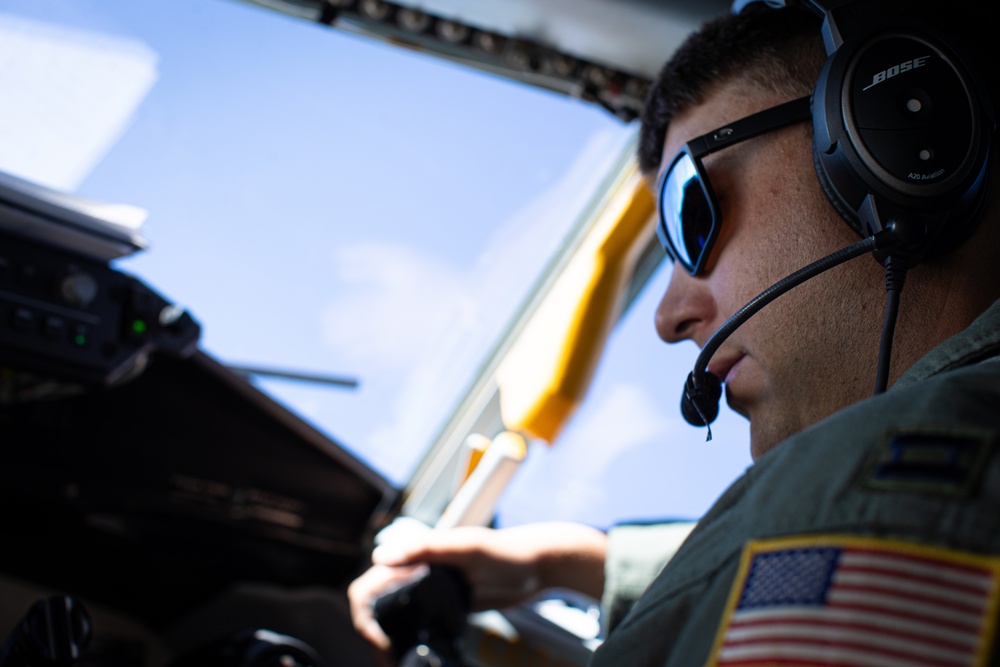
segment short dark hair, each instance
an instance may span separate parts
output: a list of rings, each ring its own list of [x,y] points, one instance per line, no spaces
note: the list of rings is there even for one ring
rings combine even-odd
[[[788,94],[789,98],[810,93],[826,58],[820,34],[821,21],[812,11],[796,8],[774,10],[761,6],[751,6],[738,15],[728,15],[710,21],[688,38],[663,67],[648,94],[641,121],[638,152],[640,170],[647,175],[655,174],[659,167],[668,126],[675,115],[688,108],[700,104],[717,85],[739,79],[753,83],[765,90]]]
[[[639,167],[649,177],[658,171],[668,127],[674,116],[688,108],[702,103],[717,85],[741,79],[770,91],[787,94],[789,98],[810,94],[826,58],[821,39],[821,21],[815,13],[799,5],[778,9],[767,8],[763,3],[754,3],[737,15],[726,15],[710,21],[690,36],[663,67],[648,94],[641,120],[638,151]],[[994,109],[1000,109],[1000,67],[996,67],[994,20],[990,17],[992,3],[979,0],[885,0],[897,14],[923,20],[956,40],[970,55],[972,61],[981,65],[979,74],[984,78]]]

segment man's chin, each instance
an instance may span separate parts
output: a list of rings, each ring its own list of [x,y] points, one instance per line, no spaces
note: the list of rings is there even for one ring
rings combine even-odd
[[[727,385],[725,389],[725,396],[727,404],[730,409],[750,421],[752,421],[750,407],[748,401],[734,394]]]

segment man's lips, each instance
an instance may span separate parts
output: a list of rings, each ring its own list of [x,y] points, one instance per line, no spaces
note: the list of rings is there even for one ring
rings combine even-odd
[[[727,355],[723,357],[716,356],[707,366],[707,371],[719,377],[724,383],[729,380],[729,376],[736,366],[741,362],[745,355],[741,353]]]

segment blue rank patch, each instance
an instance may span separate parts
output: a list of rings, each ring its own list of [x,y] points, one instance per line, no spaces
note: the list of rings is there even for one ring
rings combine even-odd
[[[993,434],[986,432],[958,432],[923,430],[892,432],[874,453],[860,481],[864,489],[950,496],[959,498],[969,496],[976,487],[994,444]]]

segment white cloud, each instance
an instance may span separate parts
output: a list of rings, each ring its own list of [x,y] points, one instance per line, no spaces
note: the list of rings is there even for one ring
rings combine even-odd
[[[158,78],[157,53],[141,42],[65,28],[0,13],[0,130],[0,170],[49,187],[69,192],[74,191],[127,128],[135,112]]]
[[[669,441],[671,434],[682,428],[680,420],[663,410],[662,402],[636,382],[617,382],[608,386],[586,404],[553,447],[536,442],[525,464],[501,501],[500,511],[504,525],[514,525],[541,519],[579,521],[596,525],[608,525],[616,519],[621,498],[614,496],[622,491],[609,480],[609,471],[627,469],[632,463],[622,465],[619,460],[633,450],[654,442]]]
[[[589,514],[590,508],[603,506],[606,501],[606,487],[603,477],[615,460],[631,449],[664,436],[675,424],[665,416],[661,405],[655,402],[639,385],[621,383],[609,388],[606,395],[577,416],[572,428],[560,442],[558,447],[573,451],[573,455],[560,462],[561,476],[565,483],[552,488],[554,506],[560,514],[577,517]]]
[[[342,282],[340,296],[323,309],[322,322],[325,342],[360,367],[365,367],[366,386],[390,386],[392,394],[373,397],[384,405],[381,417],[366,433],[363,448],[391,477],[401,480],[415,462],[457,389],[447,378],[465,366],[459,343],[477,321],[477,304],[470,296],[472,285],[459,271],[409,248],[367,242],[335,252],[335,276]],[[390,377],[380,383],[375,376]]]
[[[410,367],[415,353],[436,348],[443,359],[455,359],[457,349],[443,344],[442,335],[451,343],[460,344],[473,329],[491,339],[506,322],[561,242],[574,218],[603,176],[622,139],[620,132],[597,133],[583,148],[573,168],[547,191],[523,207],[487,239],[470,270],[458,267],[459,258],[451,258],[451,264],[416,248],[373,241],[342,247],[333,252],[333,269],[339,294],[323,311],[324,340],[330,345],[387,371]]]
[[[582,474],[601,472],[623,451],[646,442],[667,431],[672,425],[672,420],[667,418],[659,401],[655,402],[640,385],[628,383],[620,383],[609,388],[605,397],[579,416],[575,430],[586,435],[586,439],[592,443],[593,451],[579,463],[579,469]],[[616,443],[612,447],[606,443]]]
[[[400,371],[406,369],[441,337],[455,317],[469,308],[468,285],[456,270],[421,254],[415,249],[371,242],[336,250],[333,259],[335,277],[339,279],[339,296],[323,309],[322,322],[325,342],[359,363],[383,371]]]
[[[459,268],[460,258],[450,258],[451,264],[418,249],[374,241],[338,248],[332,258],[337,295],[324,309],[321,316],[325,343],[364,368],[365,377],[393,373],[395,394],[384,398],[387,409],[366,438],[365,448],[393,477],[405,474],[413,462],[400,459],[401,443],[415,456],[421,454],[447,411],[451,408],[549,260],[622,147],[627,133],[620,130],[595,134],[582,149],[573,167],[540,196],[529,202],[488,238],[470,268]]]

